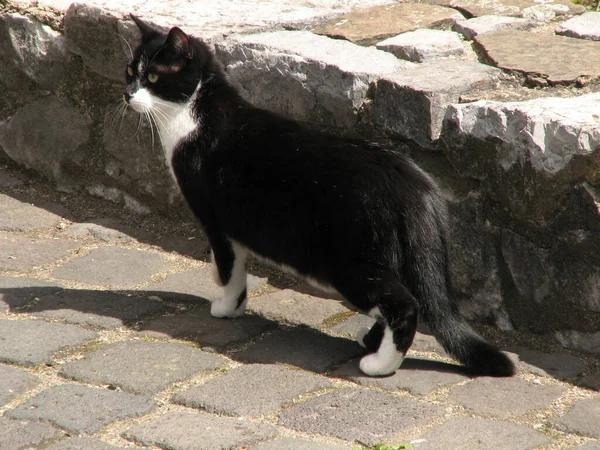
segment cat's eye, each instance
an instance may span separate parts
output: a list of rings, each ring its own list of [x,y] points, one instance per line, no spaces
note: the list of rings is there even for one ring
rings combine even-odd
[[[158,79],[158,75],[153,73],[151,73],[147,75],[148,81],[151,83],[156,83]]]
[[[133,68],[130,66],[128,66],[127,69],[127,73],[129,76],[133,76],[134,74]]]

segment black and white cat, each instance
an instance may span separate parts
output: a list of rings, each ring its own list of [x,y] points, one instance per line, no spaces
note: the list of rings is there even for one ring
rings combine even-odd
[[[511,376],[515,368],[507,356],[478,336],[461,316],[450,297],[446,250],[447,206],[435,182],[408,158],[367,141],[334,136],[310,129],[304,125],[248,104],[230,84],[205,43],[175,27],[167,32],[132,16],[143,37],[126,71],[125,101],[135,110],[150,116],[157,126],[169,166],[185,198],[205,230],[212,248],[216,282],[224,287],[224,297],[211,303],[212,316],[234,318],[243,314],[246,306],[246,258],[250,254],[271,262],[325,288],[336,291],[362,311],[376,318],[378,322],[358,339],[371,352],[360,360],[360,370],[369,375],[387,375],[397,370],[413,340],[419,313],[448,353],[466,365],[476,375]]]

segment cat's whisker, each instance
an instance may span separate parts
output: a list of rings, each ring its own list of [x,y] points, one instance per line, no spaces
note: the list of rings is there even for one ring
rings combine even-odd
[[[126,44],[129,50],[130,56],[133,61],[134,58],[133,52],[131,46],[127,40],[121,35],[117,33],[117,37],[118,35]]]

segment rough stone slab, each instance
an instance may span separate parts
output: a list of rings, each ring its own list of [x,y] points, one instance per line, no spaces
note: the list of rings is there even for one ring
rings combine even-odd
[[[43,444],[49,441],[59,438],[63,433],[57,429],[45,424],[31,421],[17,420],[12,420],[5,417],[0,417],[0,428],[2,431],[0,434],[0,447],[4,450],[20,450]]]
[[[171,300],[175,301],[190,300],[197,302],[203,299],[214,300],[223,296],[223,288],[215,284],[211,275],[211,268],[207,267],[195,268],[169,275],[162,281],[149,284],[144,290],[151,292],[164,300]],[[247,277],[247,289],[249,293],[255,290],[267,283],[267,279],[248,274]]]
[[[287,409],[279,414],[280,422],[284,425],[304,432],[335,436],[346,440],[357,441],[365,445],[372,445],[386,441],[399,431],[422,425],[432,418],[440,414],[441,410],[436,406],[418,403],[412,399],[397,397],[384,392],[356,389],[342,389],[337,391],[319,396],[315,398]]]
[[[184,344],[160,342],[128,341],[108,345],[98,350],[88,354],[82,359],[65,363],[61,371],[62,375],[82,382],[108,384],[118,386],[127,391],[142,394],[153,394],[163,390],[172,383],[186,379],[199,372],[216,370],[226,365],[226,360],[219,356],[200,351]]]
[[[539,0],[488,0],[484,1],[478,0],[424,0],[424,2],[434,4],[457,8],[461,11],[468,17],[477,17],[487,15],[521,16],[526,9],[540,5]],[[553,8],[556,14],[583,14],[586,10],[584,6],[573,4],[570,0],[551,0],[543,3]]]
[[[187,237],[175,236],[163,236],[157,239],[156,244],[168,252],[173,252],[199,259],[206,259],[210,249],[210,245],[208,241],[205,237],[197,237],[191,240]]]
[[[355,10],[349,13],[336,18],[314,29],[315,33],[348,40],[357,44],[367,46],[372,45],[389,37],[422,28],[450,28],[455,21],[463,20],[464,16],[454,9],[420,3],[396,3]]]
[[[467,104],[454,104],[449,107],[444,126],[446,131],[442,137],[447,146],[446,153],[462,174],[481,179],[494,167],[500,166],[505,171],[515,164],[529,162],[536,171],[548,176],[555,175],[565,168],[574,155],[585,155],[594,152],[600,145],[597,112],[600,107],[600,94],[595,93],[571,98],[543,98],[520,102],[509,102],[479,101]],[[506,148],[492,159],[489,154],[474,154],[461,146],[458,141],[466,136],[480,141],[495,139],[500,140]]]
[[[574,448],[577,450],[600,450],[600,442],[596,441],[592,441],[590,440],[584,444]]]
[[[4,405],[23,394],[34,387],[39,384],[40,380],[38,376],[20,369],[7,366],[0,365],[0,406]]]
[[[377,81],[372,108],[372,121],[375,126],[388,133],[410,139],[426,147],[430,147],[432,141],[437,139],[442,129],[442,122],[449,104],[457,102],[460,95],[474,89],[480,89],[494,86],[500,73],[498,69],[472,61],[446,60],[439,60],[422,64],[415,68],[391,75],[386,75]]]
[[[467,417],[461,417],[449,420],[443,424],[435,427],[420,437],[424,442],[418,445],[419,449],[428,450],[441,449],[466,448],[520,450],[537,448],[553,443],[552,439],[532,429],[518,424]]]
[[[254,315],[246,314],[234,320],[215,318],[211,316],[209,309],[201,309],[176,315],[164,316],[148,321],[141,329],[141,333],[146,336],[161,338],[169,337],[179,339],[189,339],[204,347],[210,347],[221,350],[229,346],[245,342],[275,327],[275,323]]]
[[[559,331],[555,332],[555,336],[563,347],[592,354],[600,355],[600,332],[583,332],[575,330],[567,330],[563,331]]]
[[[370,81],[382,74],[395,72],[411,66],[409,62],[399,60],[390,54],[373,48],[362,48],[345,41],[333,39],[302,31],[283,31],[245,36],[235,36],[216,44],[216,54],[223,64],[229,77],[247,100],[256,105],[298,120],[331,127],[353,128],[357,122],[357,112],[365,99]]]
[[[62,186],[69,186],[69,174],[65,167],[84,166],[87,162],[87,146],[90,130],[90,124],[86,116],[54,95],[50,95],[36,100],[22,107],[12,116],[8,122],[0,122],[0,144],[8,156],[14,161],[28,168],[32,168]]]
[[[466,53],[465,48],[458,34],[450,31],[423,29],[407,32],[384,40],[376,44],[376,48],[389,52],[399,58],[414,62],[424,62],[447,57],[464,55]]]
[[[130,228],[114,219],[108,218],[100,218],[86,222],[74,223],[64,230],[63,234],[67,236],[79,238],[86,237],[91,237],[107,243],[131,243],[147,237],[143,231]]]
[[[24,182],[19,175],[0,168],[0,188],[5,189],[9,189],[23,186]]]
[[[551,35],[514,30],[502,30],[476,36],[474,40],[494,65],[502,69],[515,71],[531,74],[541,75],[551,83],[572,83],[582,76],[595,78],[600,76],[600,42],[572,38],[563,36]]]
[[[355,448],[354,446],[346,446],[331,444],[326,444],[319,442],[310,441],[294,438],[284,438],[263,443],[250,447],[249,450],[347,450]]]
[[[34,299],[59,292],[63,287],[53,282],[26,277],[8,277],[0,276],[0,310],[5,309],[14,309],[23,306]]]
[[[56,294],[43,297],[32,307],[26,311],[36,316],[62,320],[68,323],[77,324],[102,329],[111,329],[119,327],[148,315],[167,311],[167,306],[158,301],[132,296],[121,295],[108,291],[76,290],[66,290]]]
[[[54,270],[52,276],[61,279],[94,285],[98,285],[123,288],[131,288],[142,283],[152,276],[170,267],[162,254],[141,250],[107,246],[94,249],[87,255],[77,258]]]
[[[577,384],[582,387],[598,391],[600,391],[600,374],[597,374],[593,375],[588,375],[579,380]]]
[[[45,209],[37,207],[31,204],[20,201],[4,194],[0,194],[0,231],[31,231],[44,228],[50,228],[56,226],[61,219],[61,217]]]
[[[206,414],[196,414],[185,412],[171,412],[154,419],[137,425],[124,432],[124,437],[145,445],[153,445],[176,450],[208,450],[246,447],[257,442],[271,439],[278,434],[277,429],[269,424],[249,422],[239,419],[219,417]]]
[[[563,353],[557,353],[549,354],[534,350],[523,348],[516,348],[511,350],[518,353],[517,366],[526,371],[539,375],[555,377],[559,379],[575,378],[585,371],[589,367],[585,363],[575,356]]]
[[[295,328],[287,330],[276,332],[267,336],[240,353],[236,353],[233,357],[245,362],[260,363],[281,363],[299,367],[306,370],[317,372],[323,372],[332,365],[346,361],[365,352],[356,342],[346,339],[334,337],[321,333],[301,328]]]
[[[564,416],[550,421],[553,426],[565,431],[595,438],[600,440],[600,427],[597,426],[600,422],[600,401],[599,397],[580,401],[573,406]]]
[[[528,19],[505,16],[486,15],[463,21],[457,22],[454,27],[455,31],[462,34],[467,40],[471,40],[476,36],[495,31],[506,30],[519,30],[528,28],[534,26],[534,23]]]
[[[384,377],[373,377],[365,376],[360,370],[355,361],[345,364],[331,374],[337,377],[346,378],[364,386],[375,387],[389,391],[406,390],[414,395],[421,396],[426,395],[442,387],[448,386],[468,379],[466,372],[461,366],[454,365],[437,361],[414,358],[410,357],[405,359],[400,368],[393,375]]]
[[[299,293],[290,289],[286,289],[271,294],[263,295],[259,297],[249,299],[248,304],[248,308],[252,311],[271,319],[280,320],[295,324],[305,324],[313,326],[319,326],[328,318],[337,314],[348,312],[348,309],[339,301],[320,298],[305,294]]]
[[[596,41],[600,41],[600,12],[588,12],[577,17],[572,18],[560,24],[555,30],[556,34],[567,36],[575,38],[587,39]]]
[[[297,397],[321,389],[331,387],[331,382],[325,377],[298,370],[290,369],[280,366],[255,364],[232,369],[224,375],[215,378],[202,385],[194,387],[189,390],[176,394],[172,400],[189,407],[201,408],[211,413],[233,416],[248,416],[259,417],[279,409]],[[242,385],[244,396],[239,396],[239,390]]]
[[[114,446],[99,440],[86,437],[72,437],[65,439],[44,448],[44,450],[124,450],[124,447],[116,447]]]
[[[156,407],[153,399],[149,397],[130,394],[125,392],[104,390],[71,384],[66,384],[50,388],[12,410],[7,411],[5,415],[15,418],[48,421],[57,426],[77,434],[85,433],[90,434],[94,433],[115,420],[120,420],[131,417],[138,417],[149,413]]]
[[[63,36],[49,27],[40,23],[33,18],[14,13],[3,13],[0,17],[0,40],[3,44],[0,49],[0,74],[3,83],[12,89],[23,89],[23,76],[46,89],[56,88],[63,79],[66,68],[66,50]]]
[[[567,390],[562,386],[543,384],[536,384],[516,378],[498,378],[482,377],[462,386],[457,387],[451,390],[449,400],[472,410],[479,414],[503,418],[507,418],[521,415],[531,410],[544,408],[549,406],[561,395]]]
[[[27,271],[46,264],[60,261],[69,256],[72,251],[79,246],[74,242],[65,240],[45,239],[36,239],[19,236],[0,234],[0,271]]]
[[[52,355],[59,350],[69,346],[79,345],[96,337],[96,333],[67,324],[49,323],[37,320],[0,320],[0,361],[28,366],[33,366],[44,363],[49,363],[52,359]]]

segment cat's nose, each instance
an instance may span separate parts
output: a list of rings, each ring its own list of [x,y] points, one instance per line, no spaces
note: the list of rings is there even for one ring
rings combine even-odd
[[[133,96],[136,90],[137,90],[135,85],[128,85],[125,90],[123,96],[125,102],[129,104],[131,99]]]

